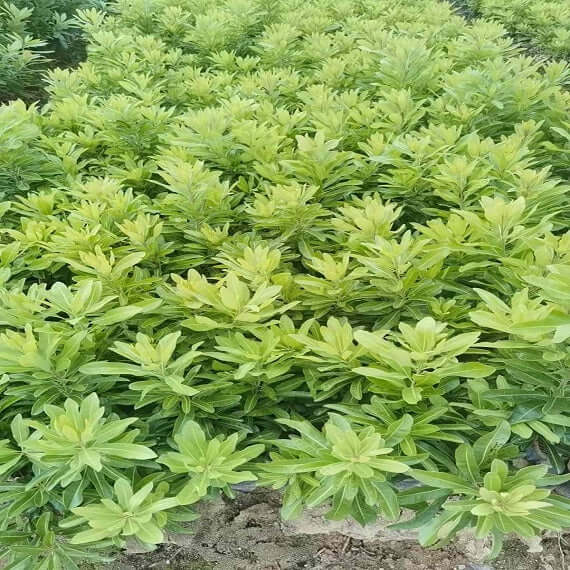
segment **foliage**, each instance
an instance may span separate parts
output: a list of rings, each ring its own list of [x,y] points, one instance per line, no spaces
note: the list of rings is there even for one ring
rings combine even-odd
[[[379,515],[396,520],[402,507],[413,509],[423,544],[441,544],[467,526],[492,537],[498,550],[503,535],[513,531],[525,536],[568,527],[568,503],[551,490],[568,479],[570,406],[567,370],[570,360],[569,108],[568,67],[560,62],[537,62],[520,54],[500,24],[483,20],[467,22],[438,0],[216,0],[119,0],[105,13],[84,9],[77,17],[89,41],[87,61],[75,70],[53,69],[48,74],[49,99],[42,109],[16,102],[0,107],[0,349],[1,561],[12,568],[77,568],[80,559],[101,560],[134,539],[149,549],[196,516],[191,506],[248,480],[284,490],[283,516],[294,517],[306,506],[328,505],[330,518],[352,517],[364,524]],[[407,489],[411,476],[422,486]]]
[[[491,534],[493,538],[493,554],[497,555],[501,550],[504,536],[514,533],[526,538],[532,538],[544,530],[560,531],[570,525],[570,501],[563,497],[552,495],[549,489],[538,488],[556,484],[560,477],[546,475],[548,466],[540,465],[522,468],[515,475],[509,475],[509,469],[506,463],[499,459],[494,459],[484,475],[480,472],[480,463],[485,459],[467,444],[461,444],[456,451],[457,474],[423,471],[413,472],[413,476],[430,487],[445,490],[447,494],[453,493],[458,499],[444,501],[442,513],[420,529],[420,541],[423,545],[444,544],[460,530],[467,527],[475,528],[475,537],[482,539]]]
[[[271,461],[259,466],[264,475],[262,481],[277,488],[287,486],[282,511],[285,518],[291,518],[298,515],[304,506],[313,507],[332,499],[332,506],[326,517],[333,519],[343,519],[351,515],[363,525],[374,520],[379,513],[393,520],[399,513],[397,496],[388,481],[389,474],[404,473],[409,470],[409,464],[419,460],[413,457],[402,458],[391,455],[393,448],[389,446],[400,442],[398,433],[385,440],[371,427],[355,432],[348,421],[340,415],[332,414],[320,433],[307,421],[281,420],[282,423],[298,431],[302,437],[285,440],[277,440],[272,442],[280,451],[270,455]]]
[[[570,53],[570,8],[565,0],[545,0],[538,2],[534,2],[527,0],[508,0],[500,2],[496,0],[468,0],[471,7],[482,16],[499,21],[512,33],[529,42],[534,46],[550,55],[557,57],[568,57]]]
[[[27,8],[19,8],[13,4],[0,4],[0,86],[1,100],[7,100],[10,93],[23,93],[37,82],[37,76],[40,72],[40,65],[47,62],[44,52],[45,41],[33,37],[28,33],[27,24],[32,11]]]
[[[72,509],[75,515],[80,516],[79,523],[86,521],[91,529],[76,533],[71,542],[77,544],[93,542],[118,536],[134,536],[145,543],[156,544],[164,541],[161,527],[167,523],[167,516],[163,511],[180,506],[176,498],[162,498],[168,490],[168,485],[164,484],[163,489],[159,492],[152,493],[153,483],[149,482],[135,493],[129,483],[123,479],[118,479],[114,486],[117,503],[110,499],[102,499],[101,503]],[[70,525],[64,522],[62,526]]]
[[[0,102],[17,97],[31,99],[37,95],[41,80],[47,66],[55,62],[61,66],[79,62],[84,52],[80,30],[74,17],[78,9],[97,8],[102,9],[104,5],[103,0],[0,0]]]

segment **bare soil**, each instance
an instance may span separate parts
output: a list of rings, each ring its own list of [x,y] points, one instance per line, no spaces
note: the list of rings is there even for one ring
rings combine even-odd
[[[279,496],[275,493],[261,490],[250,493],[240,493],[236,500],[229,502],[222,501],[206,503],[202,508],[201,516],[191,527],[192,534],[171,536],[172,543],[160,546],[155,552],[124,555],[115,563],[100,570],[167,570],[297,570],[301,569],[322,570],[570,570],[570,538],[557,537],[545,540],[542,553],[529,553],[526,545],[515,540],[506,544],[505,551],[498,560],[488,563],[470,561],[458,545],[439,550],[425,549],[410,539],[369,538],[359,539],[338,532],[315,534],[314,525],[305,532],[302,524],[294,527],[282,523],[279,516]]]

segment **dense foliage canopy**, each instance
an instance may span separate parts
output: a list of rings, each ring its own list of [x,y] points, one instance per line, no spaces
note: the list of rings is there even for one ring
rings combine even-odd
[[[19,97],[30,100],[42,95],[41,88],[42,78],[47,66],[60,65],[70,65],[79,61],[84,55],[84,48],[80,29],[74,17],[78,9],[104,8],[104,0],[0,0],[0,102]]]
[[[11,568],[70,568],[133,537],[149,546],[164,541],[164,530],[180,531],[195,515],[189,505],[246,480],[284,490],[283,517],[297,516],[304,507],[330,503],[330,518],[352,517],[365,525],[379,515],[396,520],[402,507],[414,509],[423,545],[443,544],[464,528],[475,528],[478,537],[493,536],[496,553],[506,533],[525,535],[570,527],[570,502],[551,490],[565,481],[570,450],[570,345],[569,120],[569,67],[563,62],[538,63],[517,50],[500,24],[483,20],[467,23],[445,2],[425,0],[117,0],[107,13],[80,10],[78,17],[89,39],[88,58],[78,69],[49,72],[49,100],[43,109],[18,102],[0,107],[0,282],[1,462],[2,551]],[[412,477],[420,485],[402,490],[401,480]]]
[[[468,6],[481,16],[498,21],[519,40],[523,40],[539,52],[548,55],[568,58],[570,54],[570,4],[565,0],[542,0],[538,1],[526,0],[467,0]]]

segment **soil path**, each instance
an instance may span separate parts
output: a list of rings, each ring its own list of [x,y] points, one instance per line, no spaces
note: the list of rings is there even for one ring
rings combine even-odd
[[[191,526],[192,534],[172,536],[172,543],[160,546],[155,552],[125,556],[115,563],[100,570],[215,570],[298,570],[302,569],[321,570],[570,570],[570,539],[549,539],[543,543],[543,553],[530,553],[525,545],[517,541],[509,542],[500,558],[492,563],[472,563],[465,553],[466,548],[460,544],[441,550],[422,549],[415,541],[404,536],[358,539],[347,535],[355,532],[338,532],[333,524],[332,533],[321,533],[315,519],[306,518],[295,524],[283,523],[279,516],[279,495],[268,491],[256,491],[252,493],[242,493],[232,502],[217,501],[203,504],[201,517]],[[322,531],[322,518],[319,522]]]

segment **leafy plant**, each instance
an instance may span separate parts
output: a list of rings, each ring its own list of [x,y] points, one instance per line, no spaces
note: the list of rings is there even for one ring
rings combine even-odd
[[[196,422],[187,421],[173,439],[180,452],[169,452],[161,456],[158,461],[164,464],[174,473],[185,473],[190,474],[190,480],[184,484],[177,496],[182,505],[195,502],[205,495],[210,487],[223,489],[231,494],[230,485],[257,479],[250,471],[237,471],[236,468],[260,455],[264,450],[264,446],[260,444],[250,446],[237,452],[238,434],[233,434],[227,438],[217,438],[207,441],[204,432]]]
[[[475,536],[481,540],[490,534],[494,540],[490,558],[500,553],[505,535],[512,533],[528,538],[538,535],[545,529],[559,531],[568,524],[568,500],[551,494],[551,490],[540,488],[556,482],[561,478],[547,476],[547,466],[533,466],[520,469],[516,474],[510,476],[507,464],[499,459],[494,459],[488,471],[482,476],[476,451],[465,443],[457,448],[456,457],[459,475],[443,474],[436,472],[412,472],[413,476],[429,487],[447,490],[460,498],[444,502],[442,513],[420,529],[420,542],[425,545],[445,544],[461,529],[471,527],[475,529]]]
[[[488,18],[499,21],[512,33],[555,56],[567,57],[570,52],[570,12],[566,3],[557,0],[550,0],[538,3],[529,2],[525,0],[510,0],[506,2],[497,2],[493,0],[471,0],[470,4],[477,12]]]
[[[83,48],[80,30],[74,17],[78,9],[96,8],[103,9],[104,0],[1,0],[0,9],[0,101],[18,97],[32,99],[40,93],[42,74],[55,57],[58,64],[67,64],[80,61]]]
[[[303,508],[319,506],[334,519],[352,517],[364,525],[382,515],[403,528],[419,528],[423,544],[441,545],[468,527],[495,540],[495,554],[507,533],[529,536],[570,527],[568,503],[554,488],[567,480],[570,451],[569,363],[570,287],[568,68],[565,63],[528,57],[506,33],[517,26],[483,18],[467,21],[443,1],[324,0],[115,0],[101,12],[95,2],[19,1],[1,16],[0,43],[15,52],[0,80],[13,83],[21,62],[28,95],[44,59],[81,55],[78,40],[87,42],[87,58],[79,67],[46,71],[47,98],[41,107],[14,101],[0,109],[0,565],[18,569],[77,568],[83,559],[100,563],[134,540],[151,550],[171,532],[191,532],[195,504],[247,482],[283,489],[283,517],[298,516]],[[556,30],[547,22],[554,0],[520,5],[525,21],[547,41],[563,38],[564,7]],[[416,511],[413,521],[397,521],[402,507]],[[506,18],[513,5],[509,0],[499,6]]]
[[[307,421],[283,420],[279,422],[300,432],[301,437],[271,442],[280,450],[271,454],[271,462],[258,465],[263,474],[262,482],[277,488],[288,485],[283,501],[282,513],[287,518],[298,515],[303,506],[314,507],[331,499],[332,505],[326,516],[332,519],[343,519],[350,515],[363,525],[376,519],[378,512],[392,520],[399,515],[398,497],[389,482],[390,475],[409,471],[409,464],[419,461],[414,457],[398,457],[391,454],[393,448],[371,427],[354,431],[349,422],[340,415],[333,414],[320,432]]]
[[[115,463],[122,463],[126,460],[137,460],[152,459],[157,455],[149,448],[139,444],[132,443],[137,434],[136,429],[126,433],[127,427],[134,422],[136,418],[109,420],[103,418],[104,408],[99,406],[97,394],[93,393],[82,401],[80,407],[73,399],[66,400],[63,408],[47,404],[44,409],[50,420],[49,426],[37,421],[29,421],[25,424],[36,431],[20,442],[24,453],[34,462],[51,470],[51,484],[60,483],[63,487],[78,479],[87,468],[97,472],[102,471],[103,467]]]
[[[3,559],[10,555],[13,567],[34,568],[69,568],[74,570],[80,568],[79,564],[87,562],[96,563],[104,563],[110,561],[110,558],[103,556],[95,550],[82,547],[58,539],[57,529],[53,528],[53,517],[51,512],[44,512],[33,525],[23,526],[21,530],[4,531],[1,540],[0,552]]]
[[[73,509],[73,513],[80,519],[62,523],[63,527],[73,524],[86,522],[92,528],[75,534],[71,540],[72,544],[80,544],[100,541],[104,539],[125,536],[134,536],[144,543],[155,544],[163,542],[163,534],[161,528],[166,524],[167,516],[164,511],[180,505],[176,498],[163,498],[169,486],[165,484],[153,492],[153,483],[149,482],[134,493],[131,485],[122,478],[115,482],[114,487],[116,502],[111,499],[103,499],[101,503]]]

